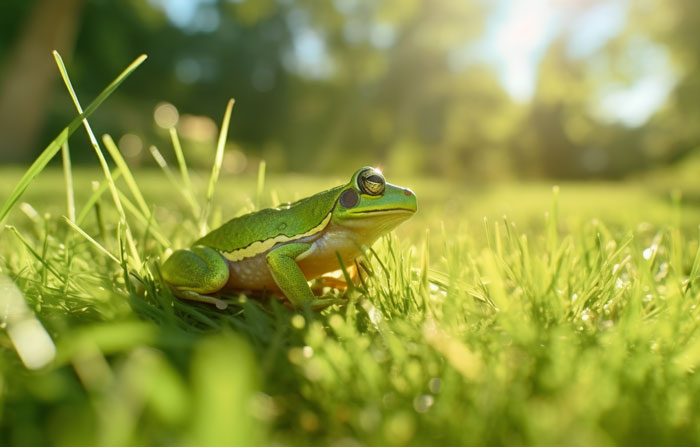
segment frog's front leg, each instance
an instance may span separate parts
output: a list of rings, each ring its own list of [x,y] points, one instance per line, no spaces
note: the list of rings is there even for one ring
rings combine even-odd
[[[345,301],[332,298],[328,299],[318,299],[313,293],[308,284],[307,280],[295,259],[310,248],[312,244],[296,243],[290,243],[271,250],[266,256],[266,261],[269,269],[277,285],[294,307],[299,308],[307,304],[314,308],[321,308],[333,304],[344,302]]]
[[[189,249],[177,250],[161,265],[161,273],[164,280],[168,284],[175,295],[181,298],[215,304],[218,309],[224,309],[228,306],[225,301],[209,295],[220,291],[227,283],[229,276],[228,263],[220,253],[212,248],[203,246],[196,246]]]

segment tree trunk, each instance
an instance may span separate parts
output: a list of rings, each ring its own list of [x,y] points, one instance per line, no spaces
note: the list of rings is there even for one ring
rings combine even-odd
[[[55,81],[59,77],[51,51],[56,49],[65,57],[71,54],[78,23],[78,19],[84,0],[38,0],[30,15],[5,66],[5,72],[0,83],[0,162],[5,163],[25,162],[36,151],[37,139],[42,129]]]

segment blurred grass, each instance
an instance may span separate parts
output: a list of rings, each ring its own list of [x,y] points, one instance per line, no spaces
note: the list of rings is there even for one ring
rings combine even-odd
[[[210,306],[175,301],[158,281],[155,266],[167,250],[127,211],[144,267],[139,273],[144,283],[135,289],[120,267],[67,226],[59,216],[66,213],[62,171],[50,168],[32,183],[9,219],[38,257],[10,231],[0,233],[0,271],[17,282],[28,303],[57,345],[57,359],[38,372],[25,369],[4,332],[0,336],[0,443],[4,445],[436,445],[690,445],[700,443],[700,431],[695,420],[699,409],[700,383],[696,370],[700,366],[698,252],[699,207],[691,200],[698,184],[664,173],[620,183],[562,183],[556,200],[549,183],[487,185],[451,184],[435,180],[386,176],[390,182],[414,188],[419,200],[419,214],[378,245],[369,263],[374,274],[353,295],[349,306],[312,314],[293,312],[275,303],[244,299],[224,313]],[[134,178],[171,248],[187,246],[200,231],[191,206],[160,171],[134,171]],[[256,177],[222,177],[217,184],[210,215],[211,226],[254,208],[258,189]],[[267,174],[260,205],[299,198],[347,180],[338,178]],[[119,257],[118,217],[105,194],[81,227]],[[92,192],[91,181],[103,181],[97,170],[73,167],[73,181],[79,210]],[[0,199],[4,199],[23,172],[1,168]],[[190,172],[195,189],[203,198],[210,173]],[[115,182],[121,192],[130,190],[122,178]]]

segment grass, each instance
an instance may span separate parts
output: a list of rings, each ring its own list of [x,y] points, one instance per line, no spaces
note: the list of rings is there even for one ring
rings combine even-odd
[[[505,185],[479,188],[417,178],[388,180],[414,188],[420,201],[418,215],[375,246],[368,259],[372,274],[350,294],[350,304],[314,313],[292,311],[276,303],[240,298],[227,311],[174,299],[158,278],[158,262],[172,249],[188,245],[206,227],[211,228],[231,216],[270,204],[272,196],[291,201],[346,179],[267,175],[262,168],[256,177],[220,177],[216,164],[211,175],[188,170],[177,136],[173,137],[179,168],[132,172],[106,137],[103,142],[118,168],[99,171],[65,166],[63,171],[35,166],[25,173],[4,168],[0,197],[8,197],[3,217],[13,226],[0,232],[0,304],[11,311],[1,317],[0,350],[0,445],[329,445],[333,446],[474,445],[698,445],[700,437],[696,416],[700,410],[700,346],[698,206],[682,198],[693,193],[694,183],[674,185],[680,193],[643,178],[625,183],[564,184],[555,193],[548,184]],[[54,154],[65,143],[63,134],[49,146]],[[55,344],[55,356],[38,348]]]

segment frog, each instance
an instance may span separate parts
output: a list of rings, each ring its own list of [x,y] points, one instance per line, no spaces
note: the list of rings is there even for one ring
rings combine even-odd
[[[338,302],[338,298],[316,296],[308,282],[331,272],[337,271],[349,266],[380,238],[411,217],[417,210],[417,197],[411,189],[387,183],[380,169],[366,166],[354,172],[349,182],[299,200],[235,217],[195,241],[191,247],[174,251],[161,266],[161,276],[174,295],[183,299],[210,303],[223,310],[229,305],[220,296],[236,292],[253,292],[276,296],[297,309],[307,306],[319,308]]]

